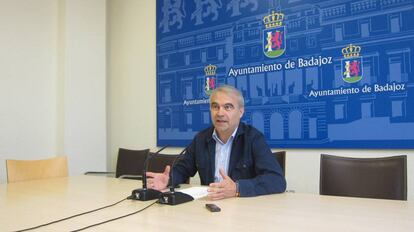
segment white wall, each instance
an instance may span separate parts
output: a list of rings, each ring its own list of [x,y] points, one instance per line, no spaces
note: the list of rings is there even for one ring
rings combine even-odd
[[[1,33],[0,40],[0,130],[0,180],[5,181],[4,158],[30,159],[42,156],[51,156],[57,153],[56,138],[57,117],[56,106],[56,90],[57,81],[56,77],[57,31],[57,20],[51,20],[57,17],[57,2],[53,0],[33,1],[0,1],[0,29]]]
[[[80,174],[90,170],[106,170],[107,151],[106,140],[106,48],[106,3],[102,0],[66,0],[65,11],[65,33],[63,49],[64,51],[64,118],[64,152],[72,157],[69,160],[69,166],[72,174]]]
[[[91,169],[106,169],[106,65],[105,60],[106,52],[106,1],[98,0],[0,0],[0,126],[0,182],[6,182],[5,159],[41,159],[57,155],[68,155],[70,174],[78,174]]]
[[[155,61],[156,57],[155,50],[155,1],[137,0],[127,0],[117,1],[108,1],[108,73],[109,77],[108,86],[109,105],[110,109],[108,113],[109,121],[109,147],[112,157],[111,161],[114,166],[118,148],[123,147],[132,149],[147,148],[154,148],[156,145],[156,106],[155,93],[156,89],[155,74]]]
[[[110,0],[108,7],[108,17],[110,25],[109,32],[109,79],[110,114],[110,152],[112,156],[112,167],[114,167],[116,154],[119,147],[134,148],[147,148],[156,149],[156,111],[155,100],[156,96],[155,87],[156,83],[155,56],[155,44],[156,40],[155,33],[155,1],[126,0],[122,1]],[[287,149],[286,174],[289,189],[298,192],[319,193],[319,161],[321,152],[336,155],[366,157],[383,156],[404,154],[408,155],[408,189],[409,199],[414,199],[414,189],[411,183],[414,177],[414,150],[341,150]]]

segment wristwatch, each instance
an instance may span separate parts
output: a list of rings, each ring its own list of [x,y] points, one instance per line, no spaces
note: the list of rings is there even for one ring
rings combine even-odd
[[[237,180],[236,182],[236,192],[235,197],[240,197],[239,184]]]

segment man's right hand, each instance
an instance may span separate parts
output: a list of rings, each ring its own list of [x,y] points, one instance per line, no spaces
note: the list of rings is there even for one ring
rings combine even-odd
[[[147,187],[151,189],[159,190],[160,191],[166,189],[168,185],[169,179],[170,167],[171,166],[167,165],[163,173],[159,173],[149,172],[146,173],[147,177]]]

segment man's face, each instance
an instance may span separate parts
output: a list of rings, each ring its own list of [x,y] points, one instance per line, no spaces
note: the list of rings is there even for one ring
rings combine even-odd
[[[218,134],[225,134],[230,135],[235,129],[239,124],[241,118],[244,112],[244,108],[239,105],[236,95],[232,94],[233,93],[228,94],[224,92],[216,92],[211,98],[210,106],[212,122]]]

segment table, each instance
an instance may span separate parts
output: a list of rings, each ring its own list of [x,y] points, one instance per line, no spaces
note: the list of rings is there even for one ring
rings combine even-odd
[[[373,231],[414,231],[414,203],[405,201],[384,200],[327,196],[322,196],[314,194],[285,193],[249,198],[232,198],[213,202],[223,209],[218,213],[212,213],[206,210],[204,205],[213,201],[204,198],[180,205],[173,206],[156,204],[137,214],[85,230],[90,231],[190,231],[204,232],[223,231],[253,232],[258,231]],[[114,203],[128,196],[132,190],[141,186],[141,181],[94,176],[76,176],[72,177],[22,182],[0,185],[0,231],[12,231],[34,226]],[[115,206],[32,231],[70,231],[142,209],[154,201],[145,202],[126,200]]]

